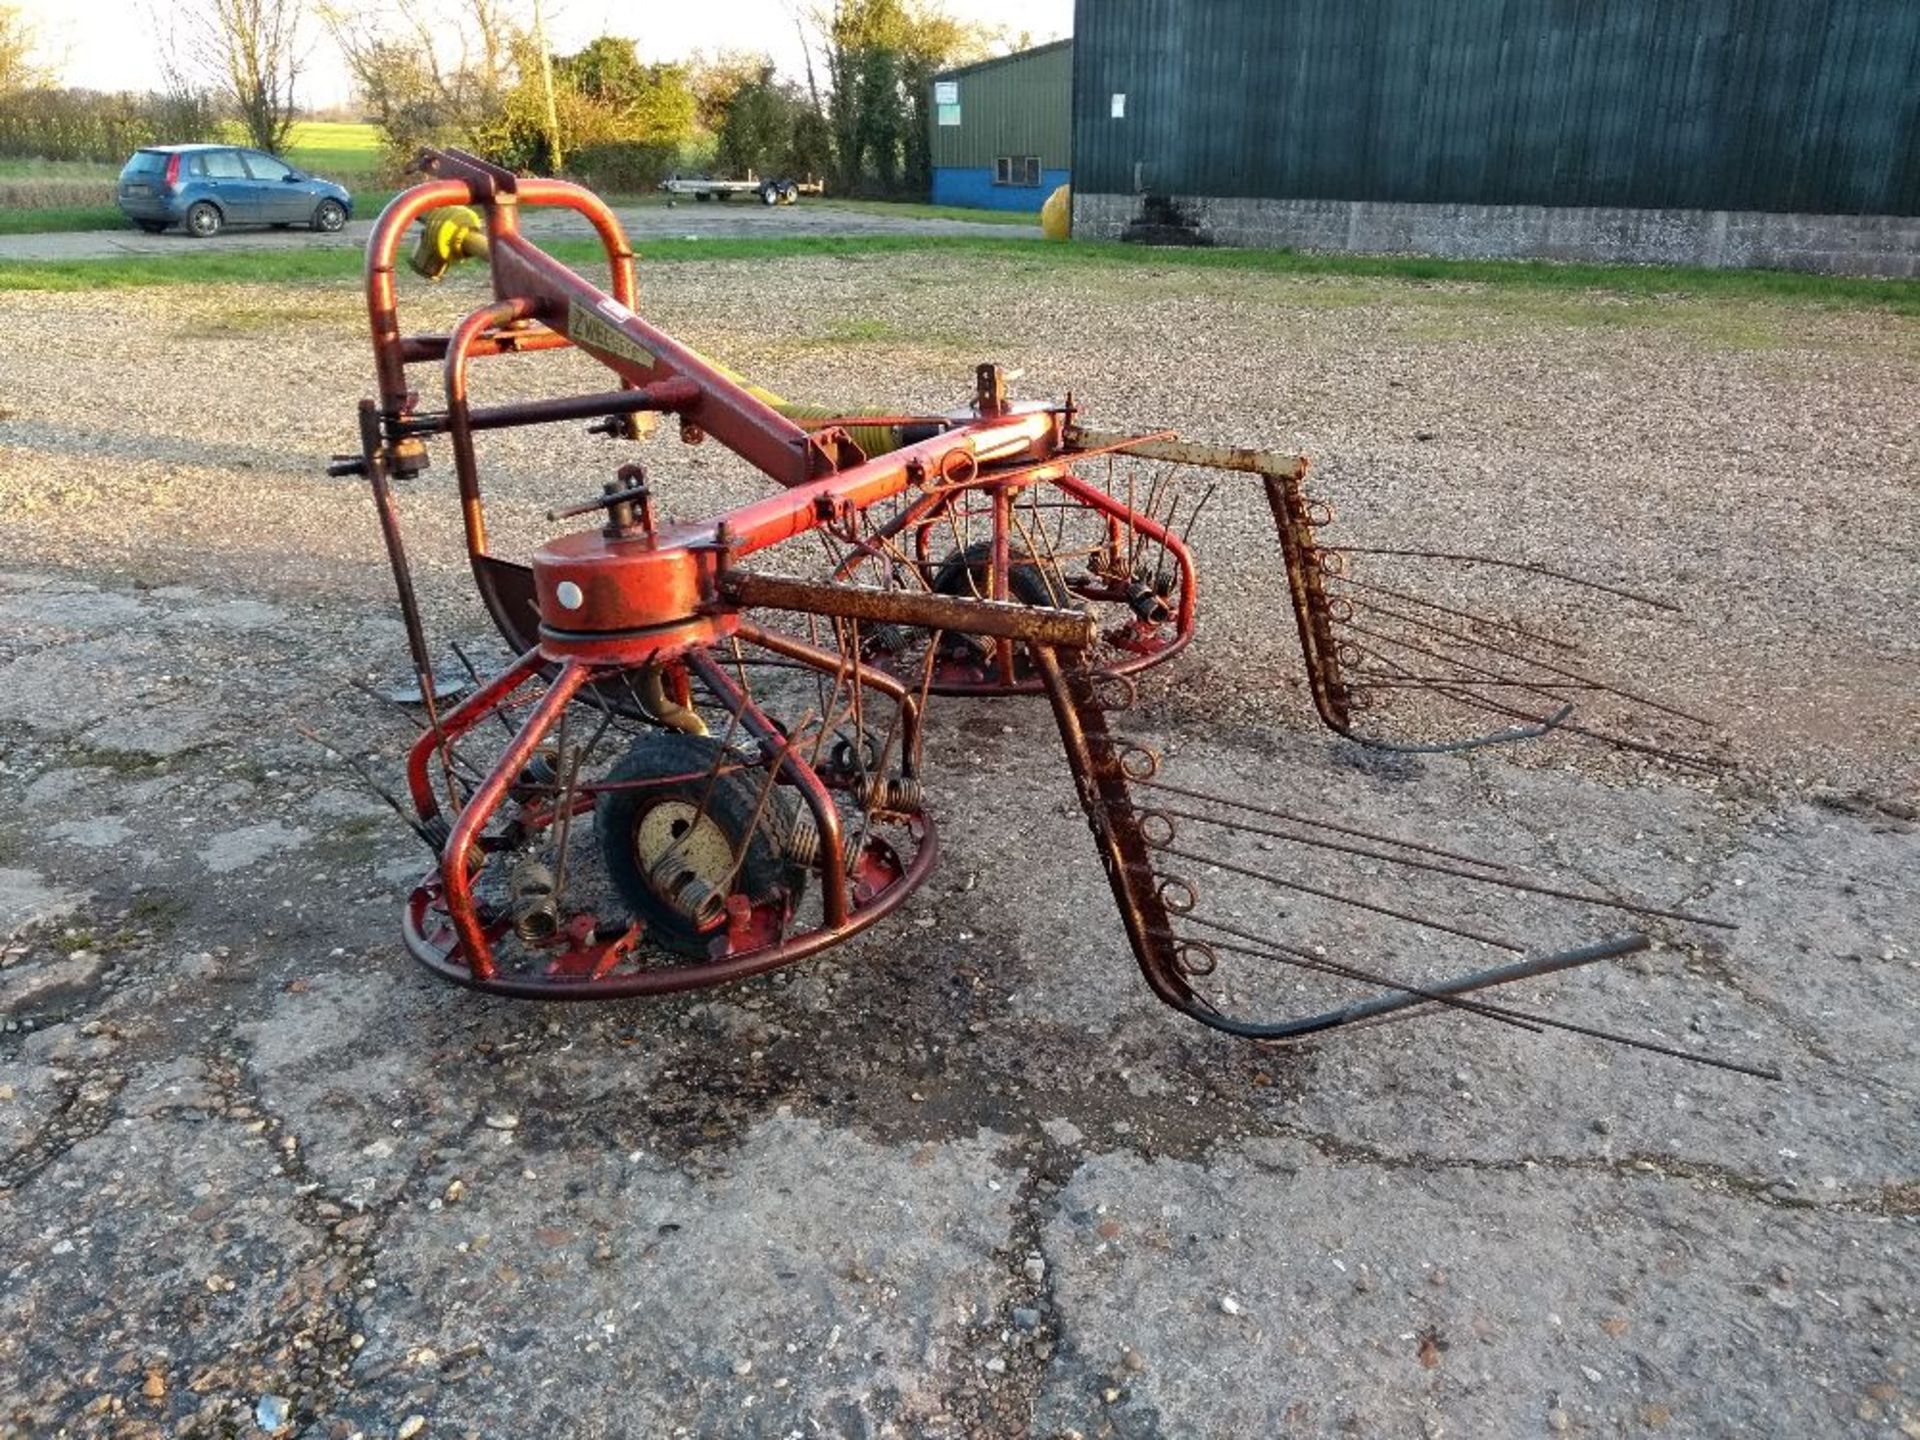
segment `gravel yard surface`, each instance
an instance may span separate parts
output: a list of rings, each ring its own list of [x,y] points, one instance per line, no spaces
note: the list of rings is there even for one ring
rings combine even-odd
[[[1711,783],[1601,757],[1579,744],[1381,763],[1313,726],[1263,501],[1224,490],[1195,526],[1203,628],[1192,650],[1144,685],[1131,722],[1182,772],[1453,846],[1552,860],[1577,880],[1734,919],[1733,933],[1660,925],[1653,953],[1527,988],[1524,1006],[1786,1071],[1779,1085],[1449,1015],[1259,1051],[1158,1008],[1131,965],[1042,704],[935,701],[927,760],[943,868],[899,915],[849,945],[769,979],[682,999],[559,1010],[485,1000],[437,984],[403,958],[397,911],[425,856],[400,824],[295,723],[393,766],[407,723],[348,682],[399,680],[405,656],[364,488],[323,477],[372,378],[352,286],[0,295],[12,347],[0,357],[0,1400],[0,1434],[1063,1436],[1920,1436],[1920,1163],[1912,1034],[1920,1013],[1920,322],[1873,311],[1238,274],[1164,266],[1064,268],[1041,253],[968,265],[931,255],[673,266],[642,273],[643,309],[701,350],[796,398],[952,409],[982,357],[1021,369],[1020,395],[1076,394],[1091,423],[1306,452],[1346,541],[1490,550],[1597,574],[1685,604],[1683,621],[1603,624],[1598,658],[1674,702],[1718,717],[1743,769]],[[482,441],[501,549],[547,534],[546,508],[596,493],[617,452],[567,427]],[[401,501],[435,636],[499,659],[467,586],[444,462]],[[760,492],[736,463],[663,433],[639,444],[667,509],[693,516]],[[479,401],[604,385],[579,356],[484,363]],[[418,329],[481,303],[477,279],[406,294]]]

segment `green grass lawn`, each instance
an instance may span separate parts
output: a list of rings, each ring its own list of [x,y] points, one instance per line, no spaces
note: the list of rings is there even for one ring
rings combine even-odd
[[[642,264],[921,253],[937,259],[995,261],[1038,273],[1075,269],[1124,277],[1179,269],[1229,278],[1233,273],[1407,282],[1422,288],[1475,284],[1583,304],[1597,299],[1775,301],[1876,309],[1920,317],[1920,282],[1822,276],[1790,272],[1564,264],[1540,261],[1475,261],[1303,254],[1288,251],[1151,249],[1115,243],[1074,242],[1056,245],[1023,238],[885,236],[659,239],[640,242]],[[285,284],[353,278],[364,263],[357,249],[197,250],[179,255],[70,261],[0,263],[0,290],[63,290],[230,283]],[[602,256],[597,241],[566,238],[549,248],[569,264],[589,264]]]
[[[133,230],[131,222],[114,205],[100,206],[61,206],[30,208],[0,207],[0,235]],[[354,216],[364,219],[377,215],[395,192],[383,189],[363,192],[351,177],[345,182],[354,197]]]
[[[112,230],[132,227],[127,219],[112,205],[0,207],[0,235]]]
[[[898,218],[967,220],[995,224],[1038,228],[1039,212],[1015,212],[910,202],[868,200],[828,197],[803,197],[799,204]]]

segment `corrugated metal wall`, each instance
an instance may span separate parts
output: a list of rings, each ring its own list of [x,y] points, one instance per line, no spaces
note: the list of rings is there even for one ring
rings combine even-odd
[[[938,105],[930,105],[932,167],[991,167],[998,156],[1037,155],[1047,171],[1068,166],[1071,148],[1072,41],[1065,41],[943,74],[934,82],[951,81],[959,88],[960,124],[939,125]]]
[[[1075,183],[1078,193],[1153,193],[1273,198],[1920,215],[1920,0],[1080,0],[1076,10]],[[1116,93],[1127,96],[1123,119],[1111,114]]]

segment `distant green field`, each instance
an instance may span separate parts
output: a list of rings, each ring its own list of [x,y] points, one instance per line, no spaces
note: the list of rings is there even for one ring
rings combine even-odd
[[[381,156],[380,136],[373,125],[361,123],[305,121],[294,125],[284,156],[290,163],[328,178],[365,177],[377,171]]]

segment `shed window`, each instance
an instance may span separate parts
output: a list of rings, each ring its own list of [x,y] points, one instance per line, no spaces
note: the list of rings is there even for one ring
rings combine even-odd
[[[936,107],[937,125],[945,127],[961,126],[961,106],[957,103],[938,103]]]
[[[1009,186],[1038,187],[1041,183],[1041,171],[1040,156],[1002,156],[997,158],[995,164],[995,184]]]

